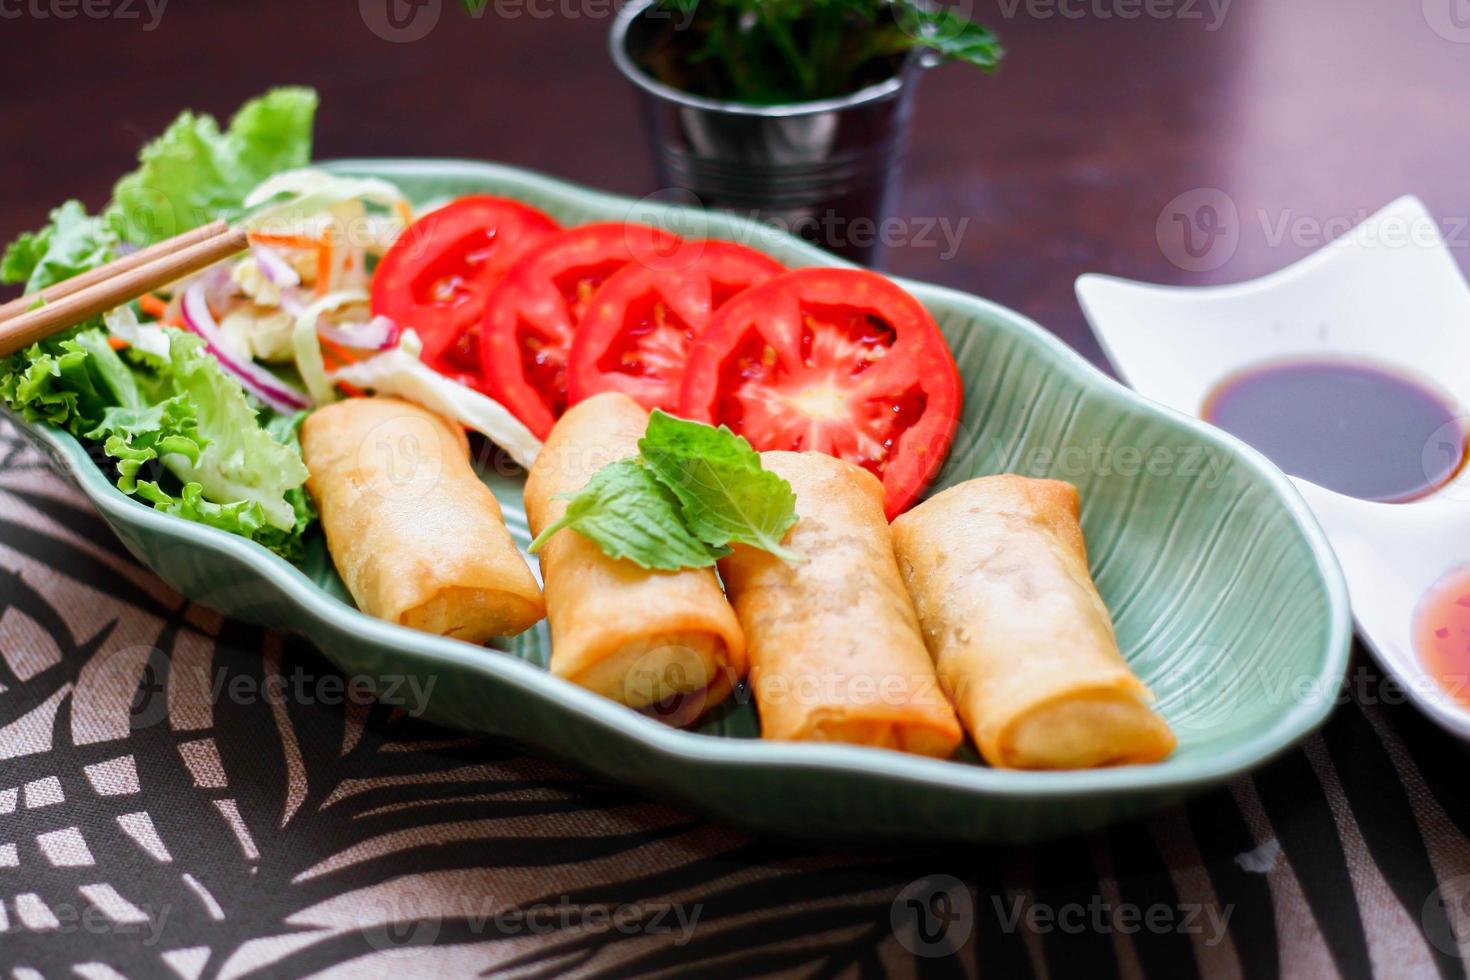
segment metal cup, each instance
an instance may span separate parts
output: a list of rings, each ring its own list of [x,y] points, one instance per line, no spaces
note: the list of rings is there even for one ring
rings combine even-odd
[[[619,69],[636,87],[658,176],[664,186],[686,190],[704,204],[754,217],[793,233],[854,261],[874,266],[882,260],[878,230],[889,212],[900,177],[920,63],[911,58],[899,74],[842,97],[781,105],[755,105],[706,98],[678,90],[647,75],[633,57],[649,43],[658,25],[645,16],[657,0],[633,0],[620,11],[610,35],[611,56]]]

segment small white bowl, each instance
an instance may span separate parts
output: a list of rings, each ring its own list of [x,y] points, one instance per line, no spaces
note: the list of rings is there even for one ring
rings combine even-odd
[[[1231,373],[1271,360],[1332,356],[1372,361],[1421,378],[1455,402],[1462,430],[1470,425],[1470,291],[1431,214],[1417,198],[1406,195],[1313,255],[1264,278],[1226,286],[1166,287],[1088,273],[1075,286],[1083,310],[1120,377],[1144,396],[1197,418],[1210,391]],[[1342,496],[1303,479],[1292,478],[1331,539],[1346,577],[1358,632],[1384,668],[1422,710],[1440,726],[1470,741],[1470,711],[1451,697],[1425,669],[1412,643],[1412,620],[1419,601],[1445,574],[1470,563],[1470,467],[1463,467],[1453,479],[1430,495],[1408,503],[1375,503]],[[1424,446],[1427,472],[1438,454],[1453,452],[1453,430],[1448,447],[1436,436]]]

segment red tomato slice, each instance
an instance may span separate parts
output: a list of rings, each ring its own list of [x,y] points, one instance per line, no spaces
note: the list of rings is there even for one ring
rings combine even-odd
[[[597,288],[631,262],[657,269],[676,269],[690,261],[685,242],[674,234],[638,224],[595,223],[561,232],[527,253],[507,274],[487,300],[481,346],[483,373],[492,394],[540,438],[545,438],[568,403],[567,366],[572,340]]]
[[[611,276],[595,293],[572,342],[568,372],[569,403],[606,391],[624,392],[649,410],[657,407],[672,412],[678,410],[680,385],[689,345],[707,325],[712,313],[740,292],[786,271],[779,262],[750,248],[727,241],[686,242],[688,251],[699,255],[681,270],[660,270],[635,262]]]
[[[405,328],[414,328],[424,343],[422,359],[437,371],[485,391],[480,375],[479,332],[488,293],[522,255],[560,229],[554,220],[535,209],[511,200],[487,196],[471,196],[455,200],[415,221],[385,254],[374,272],[371,295],[373,313],[390,317]]]
[[[822,451],[867,468],[882,480],[890,519],[910,505],[942,465],[960,418],[962,386],[954,360],[932,317],[918,301],[885,277],[865,270],[813,268],[788,272],[737,296],[716,313],[690,350],[681,393],[681,416],[728,427],[747,438],[757,450]]]

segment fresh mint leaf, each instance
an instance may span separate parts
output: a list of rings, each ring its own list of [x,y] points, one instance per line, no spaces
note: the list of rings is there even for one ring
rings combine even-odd
[[[762,468],[759,456],[747,441],[724,426],[716,427],[682,419],[656,409],[638,446],[646,466],[677,499],[690,531],[711,547],[723,547],[736,542],[762,549],[787,561],[801,561],[805,558],[781,546],[785,533],[797,521],[795,492],[781,476]]]
[[[596,472],[581,492],[570,496],[569,507],[561,519],[544,529],[528,549],[534,554],[558,531],[568,527],[595,542],[609,557],[629,559],[645,569],[671,570],[710,566],[729,549],[709,547],[686,527],[677,498],[639,459],[616,460]]]

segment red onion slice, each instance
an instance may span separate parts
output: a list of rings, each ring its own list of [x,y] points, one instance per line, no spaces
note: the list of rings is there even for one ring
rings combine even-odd
[[[181,306],[182,317],[186,325],[203,339],[208,350],[224,368],[237,377],[243,386],[261,401],[278,412],[289,414],[309,407],[312,401],[306,394],[283,382],[268,371],[249,361],[240,364],[229,352],[229,347],[211,313],[205,295],[205,283],[197,280],[185,291]]]
[[[396,345],[401,335],[401,329],[394,321],[384,316],[375,316],[365,324],[356,324],[335,326],[319,321],[317,327],[318,334],[322,339],[341,346],[360,350],[383,351]]]
[[[263,276],[273,285],[281,290],[301,285],[300,275],[283,257],[267,246],[256,244],[252,246],[251,251]]]

